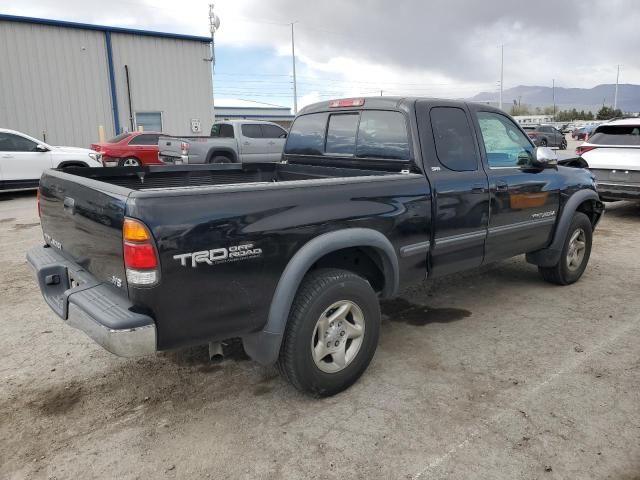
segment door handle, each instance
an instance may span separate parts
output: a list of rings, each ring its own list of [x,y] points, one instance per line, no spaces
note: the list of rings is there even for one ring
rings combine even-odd
[[[273,141],[271,141],[267,144],[271,145],[275,145],[275,142]]]
[[[508,191],[509,189],[509,187],[507,183],[502,181],[498,181],[497,183],[496,181],[496,191],[501,192]]]
[[[9,154],[4,154],[3,153],[2,158],[13,158],[13,156]]]
[[[474,184],[472,187],[471,192],[474,194],[479,194],[486,193],[487,190],[485,185],[483,184]]]
[[[250,142],[246,141],[242,144],[246,145],[250,145]]]

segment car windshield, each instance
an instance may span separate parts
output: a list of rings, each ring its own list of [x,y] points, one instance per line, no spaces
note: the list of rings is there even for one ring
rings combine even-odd
[[[589,140],[590,143],[604,145],[619,145],[640,146],[640,123],[637,125],[605,125],[598,127]]]
[[[108,140],[107,139],[107,143],[112,143],[110,144],[117,143],[118,143],[129,136],[130,134],[127,132],[123,133],[122,133]]]

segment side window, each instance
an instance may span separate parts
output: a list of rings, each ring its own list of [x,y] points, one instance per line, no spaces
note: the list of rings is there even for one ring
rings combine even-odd
[[[261,125],[263,136],[264,138],[277,139],[282,139],[286,138],[286,131],[280,127],[275,125],[265,124]]]
[[[158,141],[158,135],[144,134],[134,137],[129,143],[129,145],[157,145]]]
[[[356,134],[358,126],[359,114],[334,114],[329,117],[329,122],[327,132],[325,153],[329,154],[350,155],[355,155],[356,145]]]
[[[451,171],[475,171],[478,167],[477,157],[470,126],[465,111],[459,108],[449,107],[436,107],[431,110],[430,114],[437,156],[441,164]]]
[[[503,115],[491,112],[478,112],[477,116],[481,131],[489,166],[491,168],[515,167],[526,164],[533,156],[534,148],[527,136],[523,134],[513,122]]]
[[[392,160],[409,160],[410,152],[405,118],[400,112],[384,111],[371,111],[362,111],[358,132],[356,155],[359,158],[366,158]]]
[[[8,133],[0,133],[0,151],[25,152],[31,152],[35,151],[36,143],[23,137]]]
[[[241,126],[242,136],[249,138],[263,138],[261,128],[259,124],[244,124]]]
[[[324,148],[327,117],[327,113],[317,113],[313,114],[303,115],[296,118],[290,130],[285,147],[285,154],[312,155],[322,155]]]
[[[210,137],[221,138],[234,138],[234,134],[233,125],[220,123],[212,125]]]

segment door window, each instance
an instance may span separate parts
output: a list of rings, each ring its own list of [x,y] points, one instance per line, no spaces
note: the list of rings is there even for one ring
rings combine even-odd
[[[430,113],[437,156],[441,164],[451,171],[477,171],[477,157],[470,126],[465,111],[459,108],[449,107],[434,107]]]
[[[527,136],[522,133],[516,124],[503,115],[491,112],[478,112],[477,116],[487,157],[487,160],[490,168],[510,168],[524,165],[530,161],[533,157],[534,148]]]
[[[20,136],[8,133],[4,133],[0,132],[0,151],[19,152],[32,152],[36,150],[37,144],[30,140]]]
[[[356,134],[358,126],[359,116],[356,112],[356,114],[339,114],[330,116],[327,132],[326,145],[325,151],[327,154],[354,155],[356,144]]]
[[[286,131],[280,127],[274,125],[266,124],[261,125],[263,136],[264,138],[277,139],[282,139],[286,138]]]
[[[263,138],[262,131],[259,124],[242,124],[241,128],[243,136],[249,138]]]
[[[136,112],[135,117],[136,127],[143,127],[143,131],[158,132],[162,131],[162,112]]]

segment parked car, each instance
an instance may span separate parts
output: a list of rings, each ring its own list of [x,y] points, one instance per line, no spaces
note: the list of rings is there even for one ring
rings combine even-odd
[[[602,199],[607,201],[624,200],[640,200],[640,118],[629,118],[625,119],[615,120],[600,125],[595,129],[586,142],[579,146],[576,151],[588,164],[592,172],[596,175],[598,183],[598,191]]]
[[[162,164],[158,157],[158,140],[161,134],[157,132],[140,132],[139,131],[122,133],[108,140],[104,143],[95,143],[90,145],[91,149],[101,153],[105,166],[122,166],[133,167],[143,165],[147,165]]]
[[[44,171],[51,168],[90,167],[103,167],[100,154],[88,149],[62,146],[52,146],[40,140],[20,132],[8,129],[0,128],[0,191],[11,191],[35,189],[38,185],[41,176]]]
[[[502,111],[483,104],[416,98],[379,97],[328,101],[305,107],[293,122],[281,163],[186,165],[162,172],[148,166],[114,174],[107,169],[73,173],[47,171],[40,184],[41,222],[46,245],[30,249],[28,256],[47,304],[68,324],[80,329],[112,353],[129,356],[240,337],[248,356],[265,365],[277,363],[280,371],[296,388],[319,396],[332,395],[350,386],[365,371],[376,350],[380,329],[379,298],[393,297],[405,286],[525,253],[547,282],[564,285],[578,281],[588,264],[593,231],[603,211],[591,171],[557,165],[554,150],[535,146],[516,122]],[[110,221],[93,219],[95,214],[109,217]]]
[[[564,150],[567,146],[567,141],[564,134],[554,127],[549,125],[539,125],[535,126],[527,126],[523,127],[528,135],[532,140],[536,146],[551,147],[555,147]]]
[[[206,163],[230,163],[275,162],[280,161],[287,135],[287,131],[275,123],[250,120],[232,120],[217,122],[211,128],[210,137],[195,136],[185,137],[176,137],[162,136],[159,141],[160,155],[161,160],[167,163],[201,164]]]
[[[577,129],[573,131],[572,136],[573,139],[578,140],[586,140],[591,133],[594,129],[596,127],[592,126],[585,126]]]

